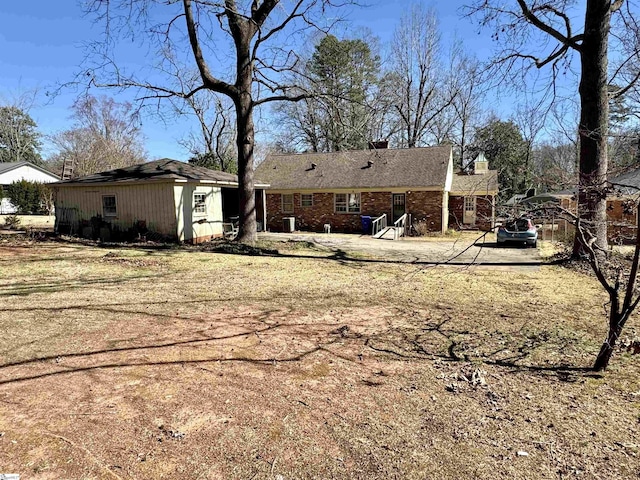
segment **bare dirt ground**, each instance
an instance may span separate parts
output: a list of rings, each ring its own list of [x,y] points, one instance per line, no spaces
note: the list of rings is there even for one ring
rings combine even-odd
[[[484,234],[481,232],[465,232],[448,236],[422,237],[408,237],[397,240],[374,239],[369,235],[295,233],[291,234],[279,233],[262,233],[259,237],[269,241],[306,241],[351,253],[358,252],[378,259],[402,262],[428,264],[440,264],[454,266],[470,266],[474,268],[491,268],[504,270],[521,271],[534,270],[538,268],[542,260],[538,249],[522,247],[518,245],[498,247],[495,240],[495,234]]]
[[[247,256],[178,249],[98,247],[67,243],[3,241],[0,252],[0,472],[20,473],[23,479],[297,479],[301,478],[538,479],[549,478],[636,479],[640,468],[640,368],[636,357],[620,349],[604,377],[587,371],[604,336],[604,295],[592,278],[560,267],[545,266],[528,272],[432,268],[420,265],[349,261],[329,250],[280,244],[280,256]],[[627,334],[640,334],[637,318],[632,318]]]

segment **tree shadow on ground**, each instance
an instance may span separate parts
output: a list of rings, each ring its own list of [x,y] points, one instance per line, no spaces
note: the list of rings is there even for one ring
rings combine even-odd
[[[530,373],[561,382],[573,382],[582,377],[595,376],[590,368],[561,363],[557,364],[535,364],[536,350],[542,347],[549,348],[549,336],[512,332],[502,338],[494,332],[482,338],[478,332],[454,327],[452,318],[447,314],[437,321],[419,320],[408,327],[394,325],[393,318],[388,319],[386,326],[365,334],[359,325],[351,326],[347,324],[338,327],[332,322],[298,322],[292,314],[278,310],[260,311],[244,323],[230,317],[223,324],[217,323],[213,335],[208,328],[194,329],[180,335],[188,337],[175,340],[175,334],[165,334],[165,339],[151,339],[143,337],[120,339],[120,343],[130,342],[136,344],[111,346],[83,351],[61,351],[0,364],[0,385],[4,385],[81,372],[133,367],[159,367],[175,365],[204,365],[210,363],[228,364],[239,363],[267,366],[300,362],[314,354],[321,353],[352,363],[357,369],[363,352],[388,360],[420,363],[437,361],[458,365],[482,365],[498,367],[512,373]],[[232,354],[225,342],[237,339],[246,339],[253,336],[259,340],[260,351],[252,355]],[[206,352],[207,348],[217,350],[215,356]],[[192,358],[196,353],[204,358]]]

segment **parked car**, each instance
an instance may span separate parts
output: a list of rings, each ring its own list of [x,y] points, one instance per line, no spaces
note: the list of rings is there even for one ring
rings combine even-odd
[[[536,227],[531,220],[532,219],[522,217],[522,218],[513,219],[508,221],[502,226],[499,227],[497,234],[497,241],[498,245],[503,245],[507,243],[519,243],[533,247],[537,247],[538,232]]]

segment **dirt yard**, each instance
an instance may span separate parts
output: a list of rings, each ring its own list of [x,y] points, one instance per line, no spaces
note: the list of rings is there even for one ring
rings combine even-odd
[[[640,367],[637,356],[620,349],[605,376],[588,372],[604,334],[605,295],[591,277],[557,266],[544,266],[534,271],[502,271],[372,262],[326,248],[289,243],[269,245],[272,255],[244,255],[188,249],[103,248],[71,243],[3,240],[0,251],[0,473],[19,473],[22,479],[464,479],[632,479],[640,473]],[[639,321],[633,317],[624,340],[640,335]]]

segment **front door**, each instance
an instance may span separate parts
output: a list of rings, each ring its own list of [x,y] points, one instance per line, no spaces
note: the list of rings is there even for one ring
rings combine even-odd
[[[463,224],[470,225],[475,225],[476,221],[476,196],[465,196],[464,199]]]
[[[401,217],[401,216],[405,214],[405,194],[393,194],[392,198],[393,208],[393,223]]]

